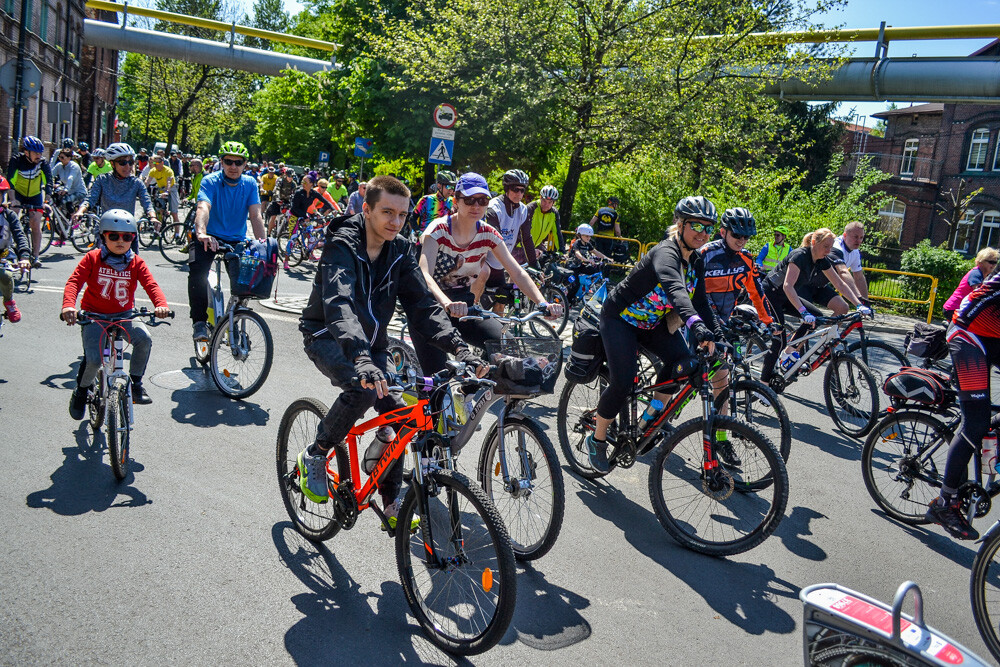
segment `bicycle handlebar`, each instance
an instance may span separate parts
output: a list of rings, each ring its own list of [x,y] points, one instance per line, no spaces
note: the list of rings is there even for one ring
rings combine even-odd
[[[535,309],[522,317],[501,316],[491,311],[487,311],[476,305],[470,306],[468,310],[469,314],[459,318],[459,322],[470,321],[479,321],[489,319],[496,319],[505,323],[513,323],[511,322],[524,323],[547,315],[547,310],[541,307],[536,304]]]
[[[142,318],[150,318],[149,325],[155,327],[163,324],[170,325],[170,323],[162,320],[156,321],[157,317],[153,311],[149,311],[145,306],[138,310],[133,309],[121,314],[109,315],[80,310],[77,311],[77,324],[83,326],[91,324],[95,322],[118,322]],[[166,317],[171,319],[175,317],[175,311],[170,310]],[[60,320],[64,319],[60,314]]]

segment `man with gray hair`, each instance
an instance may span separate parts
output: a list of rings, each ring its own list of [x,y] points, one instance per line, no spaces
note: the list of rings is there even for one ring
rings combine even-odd
[[[856,298],[865,300],[869,299],[869,293],[861,262],[860,246],[865,237],[864,223],[857,221],[851,221],[845,226],[844,233],[835,240],[833,249],[828,257],[838,271],[845,279],[846,286],[854,288]],[[849,276],[853,280],[846,280]]]
[[[346,212],[349,215],[354,215],[362,212],[362,206],[365,197],[367,186],[367,182],[358,182],[358,188],[350,195]]]

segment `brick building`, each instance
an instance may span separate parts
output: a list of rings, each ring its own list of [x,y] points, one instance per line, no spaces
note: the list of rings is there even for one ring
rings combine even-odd
[[[39,93],[28,99],[22,122],[22,134],[34,134],[48,144],[58,145],[64,137],[87,142],[93,147],[108,144],[113,130],[117,83],[118,51],[83,46],[83,21],[85,17],[114,21],[115,14],[86,9],[83,0],[28,0],[26,54],[42,73]],[[21,17],[21,0],[0,0],[0,65],[16,59]],[[0,160],[5,166],[12,150],[16,150],[19,137],[13,137],[14,111],[7,93],[0,89]],[[49,101],[69,102],[71,112],[63,123],[49,114]]]
[[[927,237],[936,245],[947,241],[949,229],[939,206],[951,208],[950,194],[958,192],[960,181],[964,181],[963,192],[967,193],[982,188],[982,192],[972,201],[955,239],[954,249],[972,255],[983,247],[1000,245],[1000,105],[952,103],[932,103],[881,112],[872,115],[886,122],[885,137],[878,137],[859,131],[850,133],[844,146],[850,154],[841,173],[844,178],[851,178],[861,156],[867,157],[873,165],[894,176],[875,188],[888,193],[894,198],[880,210],[879,228],[904,249],[911,247]],[[972,56],[1000,56],[1000,40],[996,40]]]

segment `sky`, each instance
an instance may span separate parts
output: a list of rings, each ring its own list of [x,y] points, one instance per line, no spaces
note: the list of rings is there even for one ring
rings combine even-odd
[[[883,19],[890,26],[903,27],[1000,23],[1000,0],[953,0],[946,2],[939,0],[849,0],[846,7],[829,12],[822,21],[827,27],[866,28],[878,28]],[[992,41],[988,39],[975,40],[930,40],[890,42],[888,53],[890,57],[966,56]],[[861,116],[867,125],[873,125],[877,119],[870,118],[871,114],[888,108],[885,103],[852,102],[839,104],[836,115],[846,117],[852,112]],[[852,52],[859,57],[874,57],[875,42],[857,42],[852,45]],[[297,14],[304,7],[295,0],[284,0],[286,10],[291,14]],[[947,13],[942,12],[943,7],[947,7]]]

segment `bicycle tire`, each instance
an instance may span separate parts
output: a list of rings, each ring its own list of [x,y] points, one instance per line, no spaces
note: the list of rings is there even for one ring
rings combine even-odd
[[[591,480],[603,477],[609,473],[601,473],[590,466],[588,451],[585,442],[586,436],[593,432],[595,425],[596,407],[601,394],[608,384],[607,369],[601,369],[596,378],[589,383],[566,382],[561,392],[557,410],[557,428],[559,443],[567,463],[575,474],[583,478]]]
[[[929,502],[939,495],[949,448],[953,433],[944,422],[925,412],[905,410],[888,415],[880,421],[867,437],[862,453],[862,469],[865,486],[878,507],[893,519],[911,525],[929,524],[925,516]]]
[[[880,388],[870,370],[859,359],[843,354],[836,354],[829,363],[824,377],[823,386],[824,396],[828,411],[838,430],[852,438],[859,439],[864,437],[873,429],[879,418],[879,398]]]
[[[998,624],[1000,624],[1000,590],[994,585],[992,594],[986,589],[991,579],[995,582],[1000,576],[1000,563],[994,563],[1000,546],[1000,531],[993,531],[982,544],[975,558],[970,579],[970,594],[974,618],[981,637],[994,658],[1000,661],[1000,635],[998,635]],[[999,610],[991,617],[990,608]],[[990,571],[991,565],[995,565],[991,576]]]
[[[55,232],[55,225],[47,214],[43,214],[41,222],[41,241],[38,254],[42,255],[49,249],[54,240]],[[26,229],[30,230],[30,215],[29,218],[29,224]]]
[[[285,260],[291,266],[298,266],[305,260],[306,250],[301,240],[297,235],[292,238]]]
[[[486,435],[480,457],[477,477],[486,495],[493,503],[507,528],[515,558],[521,561],[537,560],[549,552],[557,540],[565,515],[565,494],[561,468],[554,447],[539,423],[529,416],[513,414],[504,419],[504,433],[507,464],[512,478],[513,491],[504,484],[499,456],[499,422],[494,423]],[[525,471],[520,454],[521,449],[527,453],[530,469]],[[517,433],[517,443],[506,442],[511,433]],[[532,483],[529,489],[521,489],[521,480]]]
[[[102,401],[101,392],[104,382],[104,371],[103,366],[99,368],[88,397],[88,420],[93,433],[97,433],[103,425],[105,417],[104,402]]]
[[[87,252],[95,247],[96,237],[93,228],[90,226],[88,218],[84,218],[80,222],[72,224],[71,229],[71,242],[74,248],[80,252]]]
[[[874,340],[868,337],[865,342],[866,354],[862,355],[862,344],[860,340],[852,342],[847,348],[848,353],[860,358],[863,363],[869,368],[876,380],[878,387],[882,386],[887,376],[896,372],[902,367],[910,365],[907,355],[888,343],[880,340]]]
[[[743,378],[729,384],[715,399],[715,406],[718,411],[724,403],[729,403],[730,415],[756,427],[776,446],[783,460],[787,462],[790,453],[791,439],[791,426],[787,411],[778,396],[771,388],[759,381]]]
[[[189,259],[189,236],[187,226],[183,223],[176,223],[162,227],[159,239],[159,253],[170,263],[176,265],[182,265],[187,263]],[[182,248],[187,250],[182,252]]]
[[[649,492],[654,511],[663,528],[681,545],[696,552],[714,556],[728,556],[744,552],[757,546],[773,533],[782,519],[788,498],[788,480],[786,468],[776,448],[754,427],[729,417],[716,416],[717,427],[728,431],[730,441],[741,455],[742,463],[738,468],[720,465],[716,470],[729,477],[721,477],[729,484],[718,489],[709,488],[703,480],[703,418],[690,419],[668,435],[657,449],[649,474]],[[695,523],[701,520],[712,522],[703,530]],[[668,478],[678,480],[667,489],[663,488]],[[749,475],[755,479],[751,483],[742,480]]]
[[[396,529],[396,553],[398,570],[406,599],[415,618],[432,643],[447,652],[462,655],[475,655],[491,649],[506,633],[515,610],[517,581],[514,556],[505,527],[496,509],[478,486],[474,486],[465,475],[452,470],[439,470],[429,473],[428,487],[437,491],[426,496],[427,512],[421,517],[421,526],[415,533],[402,529]],[[399,510],[397,526],[409,526],[413,517],[419,513],[416,487],[410,486]],[[431,550],[443,557],[441,565],[432,565],[424,559]],[[460,586],[468,590],[470,599],[461,604],[456,602]],[[439,604],[444,610],[439,614],[434,607]]]
[[[328,408],[321,401],[311,398],[300,398],[293,402],[285,411],[280,422],[276,446],[276,463],[279,488],[286,511],[297,531],[307,539],[314,542],[326,541],[335,536],[341,528],[335,517],[333,503],[316,504],[301,493],[297,463],[298,454],[315,441],[317,425],[327,414]],[[344,445],[337,445],[327,463],[328,473],[332,465],[335,482],[350,481],[349,456]]]
[[[127,477],[130,470],[130,425],[128,421],[128,393],[122,384],[116,383],[109,392],[107,397],[108,405],[106,427],[108,454],[113,474],[118,481],[122,481]]]
[[[563,306],[563,313],[559,319],[553,321],[553,326],[557,334],[561,336],[565,329],[569,320],[570,314],[570,308],[566,294],[561,287],[551,285],[543,288],[542,293],[545,300],[549,303],[556,303]]]
[[[155,226],[148,217],[143,216],[137,221],[138,239],[139,245],[143,248],[151,248],[157,241]],[[161,217],[161,229],[163,224]]]
[[[275,238],[278,245],[278,254],[280,259],[284,260],[286,256],[286,248],[289,236],[287,226],[282,226],[279,228],[276,224],[276,229],[277,233]]]
[[[387,352],[395,367],[396,374],[403,378],[407,377],[407,368],[412,369],[418,377],[423,373],[415,351],[412,346],[406,343],[402,340],[393,336],[388,336],[387,343]]]
[[[521,329],[521,335],[529,335],[538,338],[551,339],[561,341],[560,335],[549,321],[539,318],[527,321],[527,332]]]
[[[272,365],[274,350],[272,336],[268,326],[262,317],[251,310],[238,310],[233,316],[232,330],[239,336],[238,353],[232,352],[229,342],[230,328],[227,317],[221,318],[211,340],[209,357],[211,376],[216,385],[223,394],[234,399],[243,399],[257,392],[266,380]],[[263,347],[263,359],[249,363],[255,348]]]

